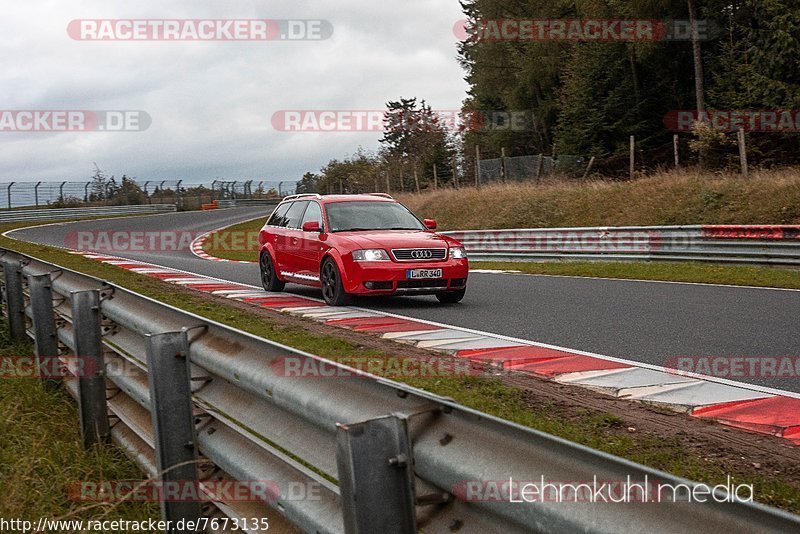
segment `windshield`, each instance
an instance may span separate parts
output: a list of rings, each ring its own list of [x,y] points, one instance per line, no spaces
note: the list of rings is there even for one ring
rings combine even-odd
[[[399,203],[391,202],[348,202],[328,203],[326,209],[330,232],[381,230],[425,230],[424,226],[409,210]]]

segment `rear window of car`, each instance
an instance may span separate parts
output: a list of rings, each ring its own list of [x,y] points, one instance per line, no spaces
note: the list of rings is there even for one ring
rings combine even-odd
[[[288,228],[300,228],[303,215],[309,203],[308,201],[298,201],[293,203],[291,207],[285,215],[286,222],[284,226]]]
[[[267,225],[272,226],[276,226],[281,227],[286,225],[286,221],[285,217],[286,213],[292,204],[291,202],[287,202],[279,205],[267,222]]]

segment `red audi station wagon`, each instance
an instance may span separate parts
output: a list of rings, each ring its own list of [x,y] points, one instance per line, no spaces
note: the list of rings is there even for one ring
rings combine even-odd
[[[261,279],[263,287],[270,292],[282,291],[287,281],[321,288],[325,302],[331,305],[344,305],[355,295],[435,295],[441,303],[458,303],[465,295],[469,267],[464,247],[455,239],[435,233],[436,222],[428,219],[422,221],[388,194],[332,195],[303,194],[286,197],[273,212],[259,233]]]

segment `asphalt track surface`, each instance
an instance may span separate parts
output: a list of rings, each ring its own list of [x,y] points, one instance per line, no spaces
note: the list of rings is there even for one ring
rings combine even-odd
[[[800,292],[750,288],[547,276],[471,273],[466,299],[458,305],[444,306],[431,296],[359,299],[354,305],[421,319],[662,366],[671,358],[682,356],[758,357],[799,357],[800,353]],[[22,229],[9,234],[12,238],[63,247],[70,232],[99,230],[132,231],[182,231],[201,233],[261,216],[267,217],[263,207],[201,212],[188,212],[142,217],[88,221]],[[178,251],[114,252],[116,256],[143,261],[246,284],[259,285],[258,266],[254,265],[202,260],[186,249]],[[800,393],[798,375],[787,378],[733,378],[738,381]],[[290,293],[321,298],[318,290],[290,284],[285,289]]]

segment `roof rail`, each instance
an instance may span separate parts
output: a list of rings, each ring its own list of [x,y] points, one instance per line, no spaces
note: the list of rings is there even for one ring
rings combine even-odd
[[[382,197],[394,200],[392,196],[386,193],[369,193],[370,196],[375,196]]]
[[[322,197],[320,194],[316,193],[305,193],[301,194],[298,194],[287,196],[283,198],[283,201],[294,200],[305,197],[311,197],[321,199]]]

